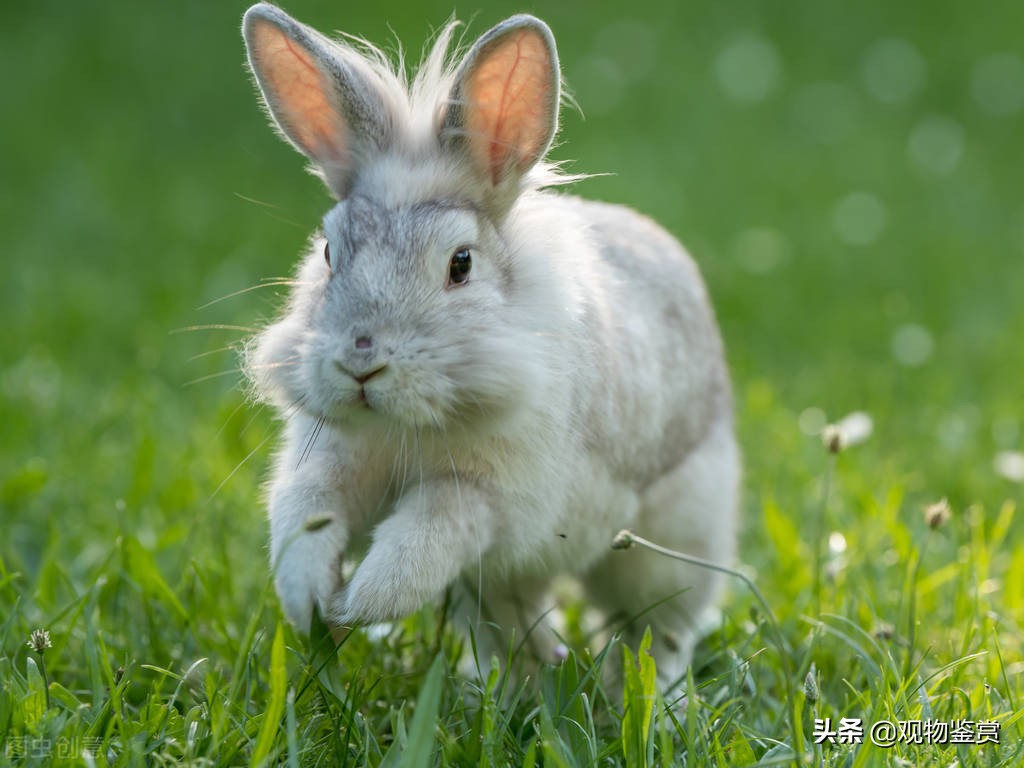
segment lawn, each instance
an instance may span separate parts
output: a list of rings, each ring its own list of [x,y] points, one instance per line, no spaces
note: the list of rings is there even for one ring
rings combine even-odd
[[[531,10],[550,22],[577,109],[565,108],[556,159],[596,176],[574,187],[579,195],[628,204],[658,219],[685,242],[704,271],[727,345],[745,462],[741,574],[733,580],[720,620],[698,648],[683,702],[651,698],[649,661],[630,662],[624,699],[606,695],[593,670],[638,652],[592,643],[569,604],[570,659],[523,680],[480,658],[480,676],[459,673],[459,644],[441,606],[426,609],[377,638],[357,631],[335,654],[324,636],[307,639],[285,624],[269,581],[262,489],[278,428],[270,413],[247,404],[238,369],[237,345],[275,313],[283,297],[267,280],[285,275],[330,202],[297,154],[269,131],[243,64],[239,2],[69,4],[47,0],[0,9],[0,62],[5,73],[0,159],[0,214],[5,270],[0,286],[0,650],[0,765],[642,765],[1015,766],[1024,763],[1024,302],[1024,63],[1020,41],[1024,7],[1010,2],[728,2],[458,6],[474,35],[515,11]],[[312,25],[405,44],[411,57],[454,9],[440,0],[353,5],[295,0],[286,9]],[[823,445],[822,428],[856,411],[870,415],[872,435],[836,454]],[[904,722],[888,747],[871,743],[871,726]]]

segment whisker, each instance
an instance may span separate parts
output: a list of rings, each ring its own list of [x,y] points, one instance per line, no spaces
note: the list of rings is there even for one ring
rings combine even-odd
[[[280,209],[279,205],[247,196],[237,192],[233,194],[241,200],[255,204],[268,209]]]
[[[418,458],[419,470],[419,486],[422,493],[423,481],[424,483],[423,460],[423,454],[421,446],[421,428],[417,425],[415,429],[416,447],[416,457]]]
[[[234,408],[222,425],[215,434],[215,439],[220,437],[229,423],[230,423],[235,416],[246,404],[244,400],[243,400]]]
[[[479,531],[479,521],[475,519],[473,529],[477,552],[477,613],[476,624],[480,625],[482,618],[483,569],[482,566],[482,548]],[[435,423],[436,430],[444,442],[444,447],[447,454],[456,488],[459,510],[463,509],[463,503],[461,493],[461,486],[457,468],[447,436],[436,416],[432,414],[432,418]]]
[[[318,417],[315,423],[299,460],[299,466],[310,456],[323,423],[323,417]]]
[[[326,418],[322,418],[320,425],[314,437],[313,444],[310,448],[310,451],[312,451],[316,444],[319,438],[322,431],[326,425],[327,421]]]
[[[403,469],[403,477],[406,458],[405,453],[405,435],[402,431],[391,424],[386,424],[383,443],[388,444],[394,443],[395,438],[399,440],[398,450],[393,457],[387,485],[382,493],[374,510],[370,513],[369,520],[376,520],[387,502],[392,496],[393,489],[397,500],[404,492],[404,480],[399,486],[399,461]]]
[[[416,456],[419,467],[419,481],[417,489],[421,505],[424,493],[424,479],[423,456],[423,451],[421,447],[421,427],[417,424],[415,428]]]
[[[388,473],[388,481],[384,491],[381,495],[382,499],[387,498],[395,484],[398,472],[398,463],[402,454],[402,447],[400,442],[398,450],[392,457],[390,469]],[[392,443],[393,438],[391,425],[385,425],[384,437],[381,442],[386,445]]]
[[[230,369],[232,370],[223,371],[203,376],[184,383],[182,386],[185,387],[193,386],[200,383],[234,374],[242,377],[244,375],[240,369]]]
[[[287,418],[293,415],[304,406],[308,399],[306,395],[303,395],[292,403],[282,414],[282,417]]]
[[[302,361],[297,358],[269,363],[255,364],[249,364],[246,368],[257,370],[273,369],[287,367],[292,367],[300,364]]]
[[[300,284],[296,281],[288,280],[276,280],[265,282],[232,292],[226,295],[212,300],[198,307],[195,311],[201,311],[221,302],[265,287],[284,286]]]
[[[226,324],[204,324],[200,325],[196,325],[170,330],[168,335],[174,335],[189,332],[208,330],[228,330],[249,333],[258,333],[261,329],[257,328]]]
[[[319,423],[318,419],[314,423],[306,437],[299,459],[296,465],[296,470],[300,467],[303,461],[307,451],[310,445],[315,432]]]
[[[249,459],[257,453],[275,434],[271,433],[264,438],[252,451],[241,460],[231,472],[217,487],[208,499],[206,503],[210,503],[220,491]]]
[[[255,422],[266,406],[260,403],[255,412],[242,429],[238,432],[239,437],[244,436],[245,434]]]
[[[310,456],[326,422],[326,418],[322,417],[319,417],[313,429],[311,436],[303,453],[300,458],[297,468]]]
[[[248,197],[239,193],[235,193],[235,196],[244,201],[263,207],[271,217],[276,220],[294,227],[305,231],[309,228],[302,224],[270,212],[276,210],[280,210],[279,206],[271,203]]]
[[[194,362],[197,360],[216,354],[222,353],[228,351],[238,351],[238,346],[233,344],[224,346],[219,348],[196,354],[186,360],[189,362]]]
[[[282,223],[284,223],[297,229],[304,231],[308,231],[309,227],[286,217],[268,212],[268,216],[273,219]]]
[[[265,277],[260,279],[260,284],[277,284],[300,285],[307,285],[312,284],[312,281],[306,281],[298,280],[290,276],[276,276],[272,277]]]
[[[401,438],[402,458],[402,473],[400,495],[404,495],[408,486],[410,471],[410,465],[414,458],[413,447],[407,431],[403,431]],[[416,452],[419,453],[419,442],[417,435],[416,446]]]

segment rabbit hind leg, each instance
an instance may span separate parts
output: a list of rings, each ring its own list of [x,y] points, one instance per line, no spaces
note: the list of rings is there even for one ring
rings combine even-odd
[[[504,665],[511,653],[513,667],[521,667],[526,671],[532,671],[538,663],[552,663],[559,660],[560,639],[554,628],[556,623],[555,601],[548,590],[548,581],[540,578],[522,578],[499,584],[484,581],[482,598],[478,581],[466,575],[454,586],[453,613],[453,626],[471,637],[476,649],[468,648],[465,671],[470,672],[478,667],[485,677],[493,655]]]
[[[656,662],[659,686],[667,693],[677,689],[685,675],[703,621],[716,604],[724,585],[724,574],[675,560],[651,551],[635,548],[627,552],[612,552],[588,574],[585,585],[590,600],[612,618],[624,620],[623,638],[635,651],[647,626],[652,627],[652,654]],[[713,427],[702,443],[677,466],[645,490],[633,531],[663,546],[728,566],[734,559],[740,460],[731,424],[724,419]]]

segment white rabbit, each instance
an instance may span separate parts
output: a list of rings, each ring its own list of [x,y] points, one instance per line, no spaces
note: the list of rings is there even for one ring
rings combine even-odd
[[[346,627],[403,617],[457,586],[464,615],[522,639],[527,632],[541,658],[552,656],[558,639],[545,621],[553,574],[579,575],[593,604],[624,619],[642,614],[626,631],[630,642],[650,623],[661,684],[679,679],[690,659],[697,622],[720,594],[721,576],[646,552],[612,553],[614,534],[626,526],[657,542],[725,564],[734,557],[739,468],[728,376],[718,332],[702,279],[680,244],[652,221],[628,209],[543,190],[571,179],[543,161],[557,127],[561,79],[553,36],[542,20],[515,15],[484,34],[458,63],[446,59],[453,24],[445,30],[410,84],[371,46],[332,41],[267,3],[250,7],[242,24],[250,65],[276,127],[310,162],[338,201],[323,219],[282,316],[250,342],[245,361],[257,397],[275,404],[286,424],[269,491],[272,563],[283,610],[300,629],[307,628],[314,604],[330,622]],[[347,584],[342,581],[341,561],[372,530],[367,551]]]

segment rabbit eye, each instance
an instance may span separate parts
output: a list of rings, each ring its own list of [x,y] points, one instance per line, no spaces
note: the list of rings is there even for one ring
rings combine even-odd
[[[463,247],[455,251],[450,259],[449,269],[448,286],[458,285],[467,283],[472,264],[470,249]]]
[[[327,265],[330,270],[331,264],[329,243],[325,242],[324,251],[324,257]]]

